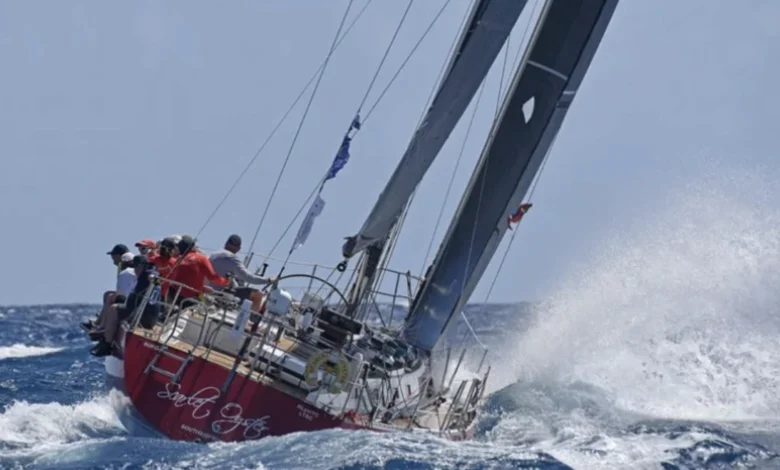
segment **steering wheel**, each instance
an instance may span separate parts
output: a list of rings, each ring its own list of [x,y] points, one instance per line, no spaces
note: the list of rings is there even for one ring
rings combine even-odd
[[[296,278],[312,279],[319,282],[328,287],[339,296],[344,305],[348,305],[348,301],[344,295],[335,285],[324,279],[315,275],[300,273],[302,274],[293,274],[281,276],[277,278],[275,283],[271,284],[266,284],[261,291],[265,294],[273,287],[277,287],[280,281],[287,279]],[[329,296],[325,296],[326,299]]]

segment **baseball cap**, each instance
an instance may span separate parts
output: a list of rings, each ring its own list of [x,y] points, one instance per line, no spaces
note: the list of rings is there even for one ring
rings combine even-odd
[[[136,247],[142,247],[144,246],[150,248],[154,248],[156,247],[156,243],[154,240],[150,239],[143,239],[135,244]]]
[[[166,237],[160,242],[160,246],[162,247],[166,247],[170,249],[172,249],[176,247],[176,242],[173,237]]]
[[[118,244],[113,247],[111,251],[110,251],[105,254],[112,255],[122,255],[129,252],[129,250],[126,245],[122,244]]]
[[[183,235],[177,244],[177,247],[180,253],[183,254],[188,252],[192,250],[195,246],[195,240],[191,236],[187,235]]]
[[[134,257],[133,253],[127,252],[121,255],[121,261],[127,263],[133,261]]]
[[[242,241],[240,236],[236,234],[233,234],[229,236],[227,240],[227,244],[239,247],[242,245]]]

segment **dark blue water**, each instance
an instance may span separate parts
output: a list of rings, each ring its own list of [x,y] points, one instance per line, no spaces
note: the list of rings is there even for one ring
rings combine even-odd
[[[477,438],[471,442],[453,443],[431,437],[347,431],[328,431],[267,438],[253,443],[201,445],[130,436],[118,421],[116,409],[124,405],[104,388],[102,362],[88,355],[89,343],[78,328],[78,319],[95,313],[96,307],[81,305],[0,308],[0,467],[40,469],[156,469],[160,468],[235,469],[520,469],[660,468],[669,469],[780,468],[780,427],[771,415],[735,420],[727,412],[763,399],[762,390],[752,390],[754,397],[740,401],[728,394],[751,394],[744,384],[761,387],[760,381],[734,377],[732,384],[712,384],[709,389],[723,388],[717,393],[686,396],[691,386],[684,381],[666,387],[669,397],[654,390],[673,378],[657,379],[663,371],[646,369],[642,375],[647,382],[636,387],[649,393],[645,397],[616,394],[613,386],[620,381],[595,366],[600,363],[591,357],[591,370],[579,365],[577,370],[606,374],[602,379],[584,380],[589,375],[528,373],[528,350],[521,359],[522,349],[513,349],[524,329],[531,328],[527,306],[490,305],[482,317],[475,313],[483,307],[470,307],[470,315],[481,319],[475,326],[487,343],[504,351],[505,356],[492,373],[500,389],[492,393],[483,413]],[[679,399],[691,400],[691,407],[717,418],[719,413],[730,419],[676,419],[651,410],[679,410]],[[669,338],[670,344],[686,345],[685,338]],[[561,369],[552,360],[545,371]],[[699,361],[703,361],[708,351],[699,351]],[[619,353],[609,353],[618,362]]]

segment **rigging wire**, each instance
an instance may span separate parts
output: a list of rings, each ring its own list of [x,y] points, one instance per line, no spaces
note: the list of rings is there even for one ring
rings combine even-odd
[[[466,286],[466,283],[469,277],[470,265],[472,257],[476,232],[479,223],[475,223],[473,227],[463,274],[463,281],[461,285],[461,295]],[[490,154],[488,154],[484,162],[484,172],[481,177],[482,181],[481,182],[475,217],[475,221],[479,220],[487,178],[487,170],[490,163]]]
[[[507,65],[511,39],[512,36],[510,32],[505,45],[505,49],[503,63],[501,71],[501,75],[499,81],[499,85],[498,89],[494,120],[498,120],[498,115],[501,108],[502,97]]]
[[[395,41],[402,26],[403,25],[411,7],[415,0],[410,0],[395,31],[373,76],[370,82],[367,90],[358,107],[358,114],[362,108],[363,108],[383,66]]]
[[[472,10],[477,0],[472,0],[470,5],[462,18],[456,34],[452,41],[436,79],[429,93],[428,97],[419,117],[416,128],[420,127],[434,98],[435,94],[442,82],[444,75],[453,53],[459,42],[459,39]],[[389,246],[382,261],[382,265],[385,269],[389,264],[393,255],[409,210],[414,200],[417,188],[415,188],[401,214],[390,236]],[[383,282],[386,271],[382,270],[379,279],[375,281],[375,285],[379,285]],[[435,22],[439,15],[437,15],[432,22]]]
[[[244,169],[228,191],[212,212],[193,238],[196,243],[199,237],[222,206],[226,202],[230,195],[258,157],[308,88],[311,83],[319,72],[318,80],[298,129],[299,132],[315,94],[318,86],[328,62],[333,53],[343,40],[365,11],[372,0],[368,0],[361,10],[358,13],[341,37],[340,34],[349,11],[354,0],[350,0],[330,50],[325,60],[302,90]],[[292,145],[278,177],[274,192],[279,182],[292,150]],[[180,256],[170,270],[175,270],[181,263],[185,256]],[[252,253],[250,244],[244,264],[248,263]],[[260,229],[259,225],[251,244],[255,242]],[[269,207],[266,206],[266,213]]]
[[[434,241],[439,228],[445,207],[448,201],[450,192],[469,137],[470,132],[482,95],[483,90],[485,85],[485,81],[483,81],[472,116],[470,121],[454,168],[442,204],[429,245],[424,258],[423,266],[421,267],[420,276],[423,276]],[[499,83],[494,121],[497,120],[501,107],[502,95],[511,41],[512,33],[511,31],[504,47],[504,56]],[[529,29],[527,24],[526,31]]]
[[[359,122],[361,112],[376,81],[398,35],[415,0],[410,0],[406,7],[399,23],[395,30],[390,42],[387,47],[370,83],[357,110],[355,120]],[[357,275],[357,271],[354,271],[351,276],[347,284],[348,285],[352,284],[352,279]],[[360,260],[362,261],[364,257],[364,253],[361,253],[361,257]],[[352,137],[361,129],[358,127]],[[291,251],[287,257],[286,263],[292,253]],[[338,278],[341,279],[341,274]]]
[[[355,120],[359,119],[360,111],[364,105],[371,91],[399,33],[415,0],[410,0],[400,20],[377,68],[371,80],[354,118],[347,133],[352,130],[354,125]],[[310,195],[298,211],[293,219],[274,245],[272,249],[266,257],[265,263],[267,259],[279,245],[304,209],[317,191],[315,190]],[[321,178],[316,188],[321,192],[327,177]],[[294,250],[290,250],[287,255],[281,268],[285,268]],[[356,129],[355,135],[358,132],[361,126]],[[268,205],[271,204],[269,199]],[[251,252],[251,244],[250,246],[250,254]],[[262,225],[262,218],[260,223]]]
[[[269,209],[282,178],[287,165],[301,131],[304,123],[317,92],[329,61],[332,56],[354,0],[350,0],[345,11],[336,34],[331,45],[330,50],[326,58],[321,72],[316,82],[308,102],[295,133],[279,174],[273,187],[262,215],[248,249],[250,253],[256,241]]]
[[[449,195],[451,191],[457,171],[461,161],[479,105],[485,85],[486,81],[483,81],[474,109],[455,164],[440,210],[424,259],[420,272],[420,276],[423,276],[433,244],[441,222],[446,205],[449,199]],[[504,49],[504,56],[499,83],[494,121],[498,119],[498,115],[501,108],[501,101],[508,58],[512,34],[510,30]]]
[[[292,219],[266,256],[263,262],[264,263],[271,257],[273,253],[282,241],[291,228],[295,225],[296,221],[301,214],[318,191],[325,179],[323,176],[319,181],[306,200],[300,207]],[[288,254],[282,266],[286,265],[289,260],[290,255]],[[248,253],[251,254],[251,249]]]
[[[312,75],[306,84],[266,138],[224,196],[197,232],[195,238],[197,239],[225,203],[229,197],[266,147],[284,122],[301,99],[310,86],[324,68],[328,60],[325,60]],[[340,46],[342,42],[350,32],[373,0],[368,0],[352,21],[336,44],[336,49]]]
[[[480,311],[480,316],[485,313],[487,301],[488,302],[515,238],[519,230],[519,226],[511,236],[490,286]],[[557,139],[557,133],[547,150],[542,162],[529,190],[526,201],[531,201],[536,188],[540,180],[547,163],[549,155]],[[519,66],[520,53],[525,49],[522,45],[530,28],[536,7],[540,2],[536,0],[531,13],[531,19],[526,27],[520,47],[514,61],[513,68],[517,69]],[[482,344],[468,319],[463,311],[461,311],[461,316],[478,343]],[[543,13],[547,3],[546,0],[542,3],[542,13]],[[463,341],[466,340],[464,335]]]
[[[482,179],[479,191],[479,195],[477,200],[476,217],[477,222],[479,219],[485,192],[485,187],[487,179],[487,173],[490,162],[490,153],[486,153],[484,161],[484,165],[480,168],[479,162],[476,172],[482,172],[481,179]],[[478,224],[476,222],[473,227],[464,269],[463,277],[463,281],[461,285],[461,293],[466,288],[466,283],[469,278],[470,265],[472,257],[476,233]],[[498,118],[502,108],[501,106],[497,109],[495,118],[488,139],[489,143],[494,133],[498,131],[499,124]],[[499,91],[499,99],[501,96],[501,87],[503,83],[504,74],[502,73]],[[519,79],[518,73],[516,72],[513,79],[514,82]],[[502,104],[506,105],[506,99],[504,99]],[[498,99],[500,105],[502,100]],[[508,56],[505,53],[505,58]]]
[[[422,277],[426,268],[432,247],[441,222],[441,219],[453,185],[457,170],[461,161],[470,132],[482,95],[483,90],[485,85],[485,81],[483,81],[472,116],[470,121],[454,168],[442,204],[428,248],[421,268],[420,275]],[[501,107],[501,103],[510,47],[511,41],[512,33],[511,30],[504,47],[504,56],[499,83],[494,121],[497,120]],[[524,39],[530,25],[527,25],[523,37]]]
[[[406,65],[439,18],[451,0],[447,0],[433,19],[383,90],[366,115],[361,124],[365,123]],[[361,102],[358,111],[364,106],[385,61],[406,18],[414,0],[410,0],[378,67]],[[266,260],[270,257],[295,223],[298,218],[322,185],[326,178],[322,178],[307,199],[301,206],[292,220],[266,256]],[[424,118],[426,110],[432,99],[436,89],[435,84],[428,98],[428,102],[419,119],[418,128]],[[285,259],[283,265],[287,264],[292,253],[290,252]],[[439,74],[440,80],[447,62],[445,62]],[[392,244],[389,252],[390,256],[396,245]],[[456,42],[452,43],[450,55],[454,49]],[[462,21],[461,29],[467,18],[468,14]],[[389,260],[388,255],[384,263],[385,266]],[[361,129],[356,129],[354,136]],[[252,255],[250,250],[248,256]],[[351,276],[354,277],[354,271]]]
[[[371,108],[373,110],[389,89],[395,79],[399,74],[433,26],[437,21],[441,15],[444,9],[452,0],[446,0],[444,5],[430,23],[411,51],[386,87],[385,87],[380,96]],[[317,184],[307,199],[301,206],[294,217],[281,236],[278,238],[273,247],[266,256],[266,258],[270,257],[289,231],[295,224],[295,222],[314,196],[324,180],[323,177]],[[418,122],[418,127],[422,122],[428,107],[433,98],[436,88],[435,84],[431,91],[426,105],[423,110]],[[447,62],[446,59],[439,74],[439,81],[444,72]],[[456,45],[457,35],[450,49],[450,56]],[[461,29],[468,16],[468,13],[461,23]],[[363,120],[362,125],[368,119],[369,112]],[[251,249],[248,255],[251,255]]]
[[[517,52],[514,59],[512,68],[515,69],[519,68],[522,53],[526,48],[530,46],[530,43],[523,47],[523,45],[527,39],[531,24],[535,23],[533,20],[535,14],[537,10],[537,6],[542,5],[542,9],[539,11],[543,11],[548,0],[535,0],[532,8],[530,13],[531,19],[530,17],[527,24],[521,40],[520,47]]]
[[[505,48],[504,59],[497,98],[497,102],[494,120],[494,124],[498,119],[501,108],[501,102],[505,91],[509,91],[503,89],[506,67],[508,63],[508,58],[512,33],[510,31]],[[517,69],[517,62],[520,53],[523,49],[522,45],[525,41],[533,21],[529,20],[526,24],[520,43],[521,46],[518,50],[513,69]],[[533,14],[539,2],[540,1],[536,0],[531,13],[531,17],[533,18]],[[411,205],[414,198],[416,191],[411,194],[409,205]],[[423,265],[423,270],[421,270],[420,275],[422,277],[426,268]],[[434,232],[434,237],[438,227],[438,223]],[[429,251],[426,255],[426,260],[429,255]],[[466,19],[464,18],[464,23]]]
[[[366,114],[365,118],[363,120],[364,124],[372,114],[374,110],[381,101],[387,92],[423,41],[446,8],[451,2],[451,0],[446,0],[424,32],[388,83],[372,106]]]
[[[481,307],[479,315],[484,315],[487,308],[487,304],[509,253],[516,236],[519,231],[519,227],[514,230],[505,250]],[[533,181],[526,201],[530,201],[541,177],[546,165],[551,150],[555,142],[556,136],[547,151],[541,165],[538,173]],[[477,344],[485,350],[488,349],[482,342],[467,317],[464,310],[461,310],[461,316]],[[461,348],[468,337],[464,334],[461,340]]]
[[[497,98],[496,110],[494,120],[498,120],[501,107],[502,100],[505,99],[509,89],[504,89],[504,81],[507,69],[510,44],[512,34],[511,31],[506,43],[503,63]],[[520,40],[520,45],[513,61],[511,69],[513,70],[517,70],[521,54],[525,49],[524,45],[528,36],[530,30],[533,23],[533,18],[536,8],[539,4],[539,0],[535,0],[531,11],[529,20],[526,24]]]
[[[457,172],[463,156],[480,103],[485,86],[484,80],[480,88],[461,146],[457,159],[455,164],[442,202],[437,220],[434,227],[434,231],[430,239],[420,272],[420,277],[424,274],[433,245],[442,219]]]
[[[494,124],[498,121],[501,110],[501,102],[506,99],[509,91],[509,87],[504,91],[503,85],[509,52],[509,39],[511,39],[511,32],[508,38],[505,53],[504,61],[500,83],[496,109],[494,120]],[[513,62],[512,69],[518,72],[520,54],[527,48],[523,46],[526,41],[528,34],[531,29],[531,25],[535,23],[533,19],[539,1],[535,0],[529,20],[526,24],[520,42],[520,46]],[[461,310],[460,314],[476,341],[484,348],[480,340],[467,317],[464,310]],[[527,200],[530,200],[539,178],[544,168],[547,156],[545,156],[542,164],[532,184]],[[473,247],[473,233],[469,251],[469,255],[466,267],[466,275],[468,272],[468,265],[470,261],[471,251]],[[500,272],[500,267],[488,291],[491,292]],[[502,267],[508,253],[508,247],[500,264]],[[515,230],[510,240],[509,247],[517,233]],[[480,314],[484,314],[484,304]],[[480,206],[481,204],[482,193],[480,193]],[[466,337],[464,336],[461,344],[465,341]],[[490,133],[491,134],[496,130],[493,128]],[[479,205],[477,210],[479,213]]]
[[[461,33],[477,0],[472,0],[470,7],[466,11],[461,21],[458,31],[451,44],[448,52],[432,88],[418,120],[416,128],[421,126],[435,95],[435,94],[441,83],[451,57],[458,44]],[[410,196],[409,200],[402,213],[397,224],[398,228],[395,236],[400,236],[406,217],[417,192],[417,187]],[[386,257],[388,260],[392,257],[393,251],[388,251]]]
[[[480,315],[484,314],[487,302],[488,302],[509,253],[512,245],[519,230],[519,225],[513,232],[512,236],[511,236],[490,286],[480,311]],[[531,201],[536,188],[540,180],[546,166],[550,152],[554,145],[557,138],[557,134],[547,151],[547,152],[543,160],[538,173],[532,184],[526,201]],[[464,319],[469,325],[469,329],[471,327],[464,313],[462,313]]]

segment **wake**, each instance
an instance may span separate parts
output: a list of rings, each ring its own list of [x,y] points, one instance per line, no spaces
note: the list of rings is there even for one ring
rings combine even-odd
[[[22,358],[40,356],[56,353],[61,351],[65,348],[59,347],[47,347],[33,346],[17,343],[10,346],[4,346],[0,347],[0,360],[15,358]]]

